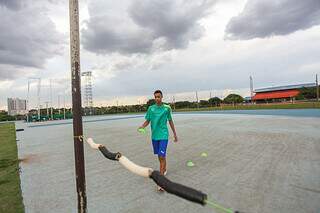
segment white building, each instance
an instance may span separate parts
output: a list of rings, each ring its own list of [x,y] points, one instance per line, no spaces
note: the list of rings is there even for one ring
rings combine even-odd
[[[25,115],[27,112],[26,104],[27,106],[26,100],[21,99],[17,98],[9,98],[7,99],[8,105],[8,114],[13,116],[16,115]]]

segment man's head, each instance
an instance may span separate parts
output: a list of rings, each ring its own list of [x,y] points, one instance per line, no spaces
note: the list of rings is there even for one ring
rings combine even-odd
[[[161,90],[156,90],[154,93],[154,97],[156,104],[161,104],[162,103],[162,99],[163,95]]]

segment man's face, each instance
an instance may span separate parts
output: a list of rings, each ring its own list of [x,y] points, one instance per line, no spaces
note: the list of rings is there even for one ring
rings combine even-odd
[[[162,97],[161,93],[155,93],[154,96],[155,100],[157,104],[161,104],[162,102]]]

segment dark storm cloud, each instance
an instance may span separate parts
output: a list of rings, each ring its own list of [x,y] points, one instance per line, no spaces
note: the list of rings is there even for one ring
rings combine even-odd
[[[120,13],[111,15],[102,14],[94,15],[94,11],[90,11],[92,16],[87,22],[87,28],[82,31],[82,39],[84,47],[90,51],[98,53],[105,53],[118,52],[126,54],[137,53],[148,53],[156,51],[186,48],[190,42],[198,39],[203,35],[204,29],[199,23],[200,19],[207,15],[209,8],[213,5],[215,1],[200,1],[180,0],[176,1],[168,0],[147,0],[134,0],[131,4],[125,14]],[[100,8],[95,10],[102,10]]]
[[[10,71],[18,73],[25,68],[42,68],[47,60],[60,52],[63,41],[62,35],[61,35],[56,31],[54,23],[50,19],[44,12],[32,6],[25,1],[25,7],[19,9],[13,10],[8,7],[0,7],[0,27],[1,31],[0,36],[0,65],[6,65],[4,66],[0,66],[0,72],[8,72],[2,68],[4,67],[10,67]],[[14,77],[18,75],[12,73],[10,76]],[[8,1],[2,1],[0,4]],[[17,0],[12,2],[18,2]]]
[[[245,40],[255,38],[260,38],[269,37],[275,35],[284,35],[292,33],[299,30],[307,29],[320,23],[320,0],[248,0],[244,9],[239,15],[231,19],[226,28],[226,39],[236,39]]]
[[[150,52],[152,45],[152,36],[147,32],[140,29],[129,29],[126,22],[122,20],[113,17],[107,16],[99,16],[90,18],[87,24],[89,28],[82,30],[83,36],[82,41],[84,48],[92,52],[101,53],[117,52],[124,53],[138,53],[136,52],[145,53]],[[115,25],[116,21],[119,23]]]
[[[20,9],[23,3],[23,1],[21,0],[0,0],[0,7],[3,6],[8,8],[9,9],[16,10]]]
[[[197,22],[205,16],[208,9],[213,3],[213,1],[174,1],[170,0],[154,1],[148,1],[136,0],[129,9],[130,16],[132,17],[133,21],[141,27],[149,29],[151,31],[155,38],[164,38],[168,49],[181,48],[185,48],[190,41],[198,39],[203,35],[203,27]]]

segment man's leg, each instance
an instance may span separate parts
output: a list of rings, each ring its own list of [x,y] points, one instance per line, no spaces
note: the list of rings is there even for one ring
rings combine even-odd
[[[160,140],[159,143],[159,148],[158,157],[160,164],[160,174],[164,175],[166,171],[166,152],[168,140]],[[161,191],[165,191],[159,186],[158,185],[158,190]]]
[[[166,170],[166,158],[163,156],[158,155],[158,157],[160,164],[160,174],[164,175],[164,173]],[[158,187],[158,191],[164,191],[159,185]]]
[[[160,172],[163,176],[166,170],[166,152],[167,148],[168,140],[160,140],[159,145],[159,149],[158,156],[160,164]]]
[[[166,170],[166,157],[160,156],[158,156],[160,164],[160,174],[164,175],[164,173]]]
[[[152,140],[153,150],[155,155],[158,155],[159,151],[159,141],[155,140]]]

